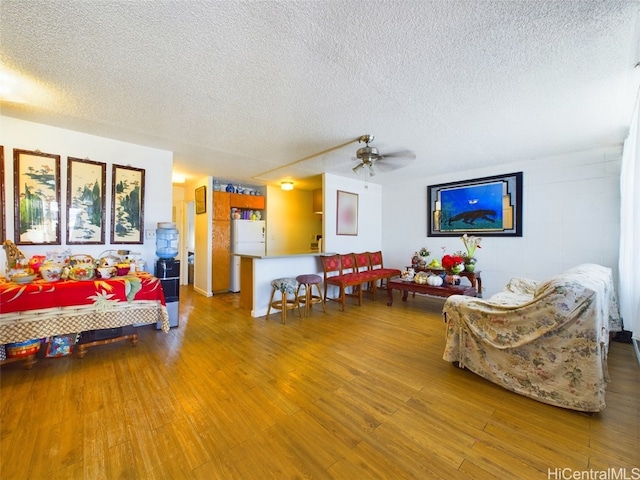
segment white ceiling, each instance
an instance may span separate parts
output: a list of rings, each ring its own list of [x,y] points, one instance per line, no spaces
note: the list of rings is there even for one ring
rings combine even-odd
[[[0,51],[5,73],[22,75],[22,103],[4,99],[1,105],[4,115],[174,151],[174,170],[194,176],[208,175],[251,184],[277,183],[290,176],[303,188],[316,186],[305,178],[327,171],[352,177],[357,142],[334,149],[365,134],[375,134],[373,145],[383,153],[410,150],[417,155],[413,162],[397,162],[402,168],[376,175],[371,181],[388,185],[414,175],[436,174],[623,143],[640,81],[640,4],[636,1],[522,0],[266,1],[159,0],[155,1],[4,0],[0,1]]]

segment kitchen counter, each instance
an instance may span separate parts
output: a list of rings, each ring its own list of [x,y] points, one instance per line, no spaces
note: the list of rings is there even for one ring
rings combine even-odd
[[[316,274],[323,276],[322,263],[320,257],[326,255],[334,255],[334,253],[304,252],[300,253],[262,255],[232,254],[241,257],[240,268],[240,307],[250,311],[253,317],[261,317],[267,314],[272,289],[271,281],[277,278],[286,277],[295,277],[302,274]]]
[[[335,253],[329,252],[325,253],[321,253],[316,251],[308,251],[310,252],[290,253],[280,253],[264,255],[256,255],[237,253],[231,253],[231,255],[259,259],[266,259],[285,258],[305,256],[320,256],[335,255]]]

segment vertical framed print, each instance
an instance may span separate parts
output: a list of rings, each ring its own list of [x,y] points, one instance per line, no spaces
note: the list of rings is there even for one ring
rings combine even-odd
[[[61,244],[60,221],[60,155],[18,149],[14,149],[14,226],[14,242],[20,245]]]
[[[195,189],[195,214],[201,214],[206,213],[206,186],[201,186]]]
[[[358,194],[341,191],[337,191],[337,213],[336,220],[337,222],[336,235],[351,235],[356,236],[358,233]]]
[[[6,238],[6,216],[7,212],[6,208],[5,185],[5,179],[4,156],[4,147],[0,144],[0,241],[3,242]]]
[[[105,244],[106,164],[86,159],[67,157],[67,209],[66,244]]]
[[[111,235],[110,239],[112,244],[143,244],[144,191],[145,170],[128,166],[114,165],[112,167],[112,176]]]

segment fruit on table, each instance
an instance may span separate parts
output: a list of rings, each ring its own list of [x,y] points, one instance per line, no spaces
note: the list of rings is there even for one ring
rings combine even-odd
[[[428,275],[426,272],[419,272],[415,275],[414,280],[414,282],[420,284],[425,284],[427,283]]]
[[[433,268],[442,268],[441,264],[439,260],[434,258],[431,261],[428,265],[428,267]]]

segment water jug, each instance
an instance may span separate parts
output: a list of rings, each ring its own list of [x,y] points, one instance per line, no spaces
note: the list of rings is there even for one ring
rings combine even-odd
[[[165,222],[159,222],[156,232],[156,255],[160,258],[175,258],[178,254],[178,246],[179,234],[175,223]]]

